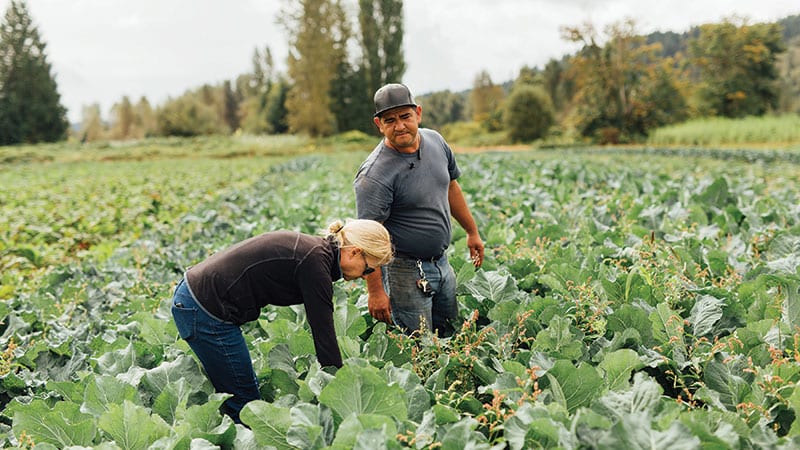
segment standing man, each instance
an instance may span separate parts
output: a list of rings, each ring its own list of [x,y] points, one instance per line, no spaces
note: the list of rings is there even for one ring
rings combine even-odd
[[[408,333],[424,328],[445,336],[452,335],[458,311],[455,274],[447,259],[445,252],[451,241],[451,214],[467,232],[467,243],[473,264],[480,268],[484,254],[484,245],[457,180],[461,173],[451,149],[442,136],[434,130],[419,127],[422,117],[422,107],[416,104],[407,86],[393,83],[383,86],[374,95],[375,112],[373,120],[383,136],[382,140],[359,168],[354,181],[358,218],[382,222],[391,235],[396,250],[393,262],[367,277],[369,312],[375,319],[396,324]]]

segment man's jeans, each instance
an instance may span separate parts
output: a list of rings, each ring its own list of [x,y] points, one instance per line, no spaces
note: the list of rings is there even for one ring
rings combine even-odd
[[[260,399],[257,380],[254,371],[250,354],[239,326],[221,321],[210,315],[198,305],[185,280],[181,280],[174,292],[172,312],[179,334],[189,345],[201,362],[216,391],[234,395],[223,403],[223,409],[235,422],[240,423],[239,414],[244,405],[250,401]]]
[[[420,278],[416,260],[397,256],[389,265],[383,267],[384,287],[390,298],[393,322],[408,334],[419,329],[423,320],[426,330],[435,331],[441,337],[451,336],[454,332],[453,321],[457,318],[458,310],[456,295],[456,276],[445,255],[436,261],[422,261],[422,268],[430,285],[435,292],[434,296],[427,296],[417,286],[417,282]]]

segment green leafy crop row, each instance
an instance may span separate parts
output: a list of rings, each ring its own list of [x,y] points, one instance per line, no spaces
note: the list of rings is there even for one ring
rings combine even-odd
[[[167,301],[184,268],[236,240],[281,227],[315,234],[331,220],[353,216],[352,176],[363,154],[315,155],[272,165],[250,181],[209,192],[218,173],[242,173],[246,165],[221,164],[173,174],[176,185],[186,187],[175,198],[191,198],[154,226],[135,225],[154,221],[147,214],[97,241],[114,241],[108,251],[73,254],[43,240],[41,273],[18,272],[34,280],[13,291],[1,304],[3,354],[0,363],[0,429],[8,435],[3,445],[24,448],[317,448],[511,448],[793,448],[800,444],[800,392],[794,388],[800,381],[800,217],[797,167],[792,165],[652,155],[535,152],[461,155],[462,185],[487,245],[486,263],[478,272],[468,263],[464,232],[456,227],[450,257],[458,276],[462,323],[456,336],[441,340],[425,333],[407,337],[369,317],[363,283],[341,282],[335,288],[335,322],[346,365],[336,373],[321,370],[313,354],[313,342],[301,308],[266,308],[260,320],[244,326],[264,400],[247,404],[241,418],[249,428],[235,425],[217,411],[221,403],[171,322]],[[151,173],[166,173],[172,166],[155,163]],[[107,190],[88,203],[105,205]],[[129,195],[128,205],[141,205],[141,195]],[[46,227],[46,202],[36,207]],[[15,247],[29,238],[15,238]]]

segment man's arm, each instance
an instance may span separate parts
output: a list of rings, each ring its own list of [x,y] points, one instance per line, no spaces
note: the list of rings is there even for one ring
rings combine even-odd
[[[392,324],[390,299],[384,288],[382,280],[382,268],[378,266],[373,273],[365,277],[367,285],[368,297],[368,310],[371,316],[377,320]]]
[[[467,233],[467,244],[470,252],[470,256],[476,268],[482,265],[484,255],[484,244],[480,236],[474,219],[466,203],[463,193],[457,180],[451,180],[448,191],[448,199],[452,215]]]
[[[365,177],[357,177],[354,186],[356,197],[357,218],[375,220],[383,224],[384,218],[381,217],[382,211],[389,209],[391,204],[391,196],[382,186]],[[382,268],[378,266],[373,273],[365,277],[368,295],[368,309],[371,316],[377,320],[392,324],[390,300],[384,288],[382,280]]]

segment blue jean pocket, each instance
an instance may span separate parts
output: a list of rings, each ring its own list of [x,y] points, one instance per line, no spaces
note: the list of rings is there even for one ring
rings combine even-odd
[[[196,337],[197,317],[198,312],[197,308],[187,308],[173,304],[171,310],[178,332],[181,338],[188,342],[192,340]]]

